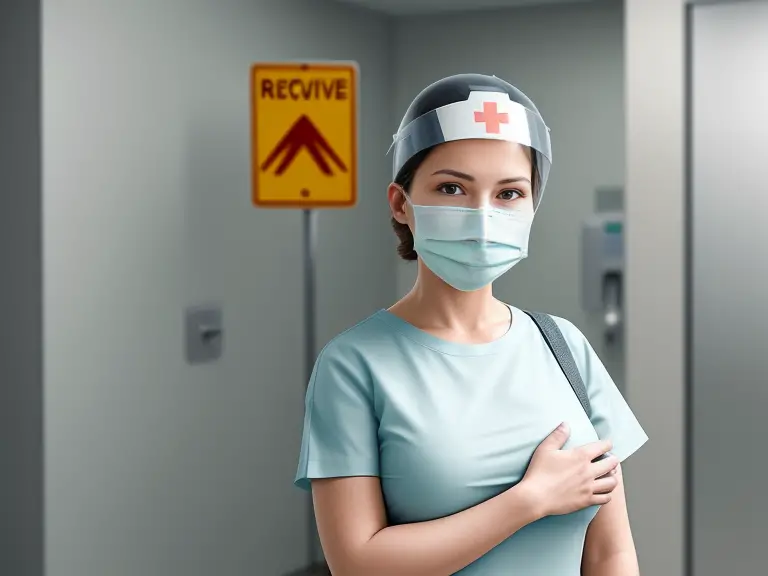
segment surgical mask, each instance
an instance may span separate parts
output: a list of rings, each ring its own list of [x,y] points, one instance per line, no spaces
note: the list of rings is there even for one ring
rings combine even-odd
[[[533,211],[503,210],[489,207],[473,208],[414,205],[406,195],[414,214],[414,249],[429,269],[448,284],[460,291],[474,291],[489,285],[528,255],[528,243],[533,217]]]

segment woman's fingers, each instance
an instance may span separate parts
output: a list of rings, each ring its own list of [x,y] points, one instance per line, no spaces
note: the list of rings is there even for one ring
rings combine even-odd
[[[593,488],[593,494],[609,494],[616,488],[618,484],[618,478],[614,475],[609,475],[597,479],[594,483]]]

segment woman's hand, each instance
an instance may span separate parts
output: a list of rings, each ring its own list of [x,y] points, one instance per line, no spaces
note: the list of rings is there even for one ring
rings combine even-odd
[[[614,471],[619,463],[615,457],[609,455],[600,461],[592,462],[597,458],[607,453],[613,446],[607,439],[576,448],[567,450],[561,450],[570,435],[567,425],[563,424],[545,438],[536,450],[520,485],[525,487],[541,508],[542,516],[566,514],[595,505],[602,505],[611,501],[611,493],[616,487],[618,482]]]

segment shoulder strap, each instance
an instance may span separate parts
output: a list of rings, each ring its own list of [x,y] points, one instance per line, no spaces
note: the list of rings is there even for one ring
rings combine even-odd
[[[587,415],[591,417],[591,406],[584,383],[570,349],[554,319],[549,314],[528,311],[524,312],[532,318],[557,361]]]

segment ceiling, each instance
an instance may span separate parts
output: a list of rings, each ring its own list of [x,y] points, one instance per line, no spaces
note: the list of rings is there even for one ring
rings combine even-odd
[[[342,3],[363,6],[374,10],[392,15],[406,15],[475,10],[494,8],[502,8],[564,3],[585,2],[591,0],[336,0]]]

